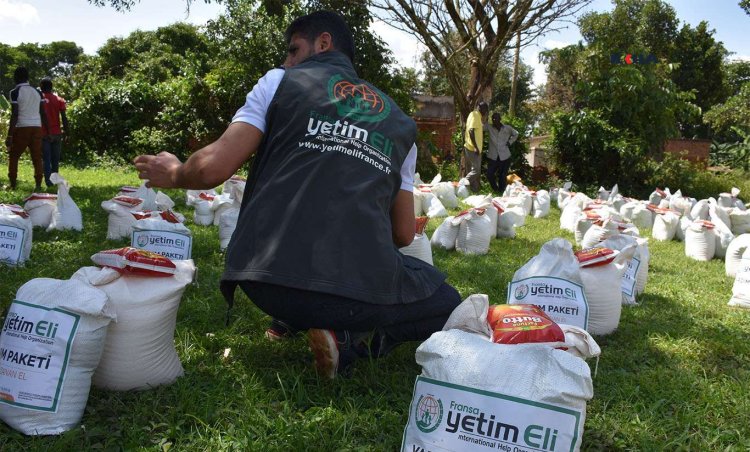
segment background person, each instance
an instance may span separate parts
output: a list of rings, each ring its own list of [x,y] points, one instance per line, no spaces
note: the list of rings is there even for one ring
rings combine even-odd
[[[471,190],[475,193],[479,191],[481,187],[481,158],[483,142],[483,123],[489,111],[488,104],[484,102],[479,102],[476,109],[469,114],[466,121],[466,125],[464,145],[464,157],[468,171],[466,177],[469,181]]]
[[[296,19],[284,33],[289,47],[284,69],[273,69],[260,79],[220,139],[196,152],[183,164],[171,153],[137,157],[134,161],[140,177],[156,187],[213,188],[232,176],[250,156],[256,154],[235,231],[227,250],[222,290],[229,301],[237,284],[261,310],[297,330],[307,330],[318,373],[331,378],[361,356],[381,356],[403,341],[423,340],[442,328],[450,313],[461,302],[459,292],[444,282],[445,276],[433,267],[417,259],[402,255],[397,248],[409,244],[414,238],[413,177],[416,160],[416,125],[390,98],[357,76],[353,68],[354,46],[350,30],[338,13],[319,11]],[[372,341],[364,340],[372,332]]]
[[[48,188],[54,186],[50,180],[50,174],[59,172],[59,163],[61,155],[62,144],[65,133],[68,129],[68,123],[66,115],[66,101],[55,93],[53,91],[53,84],[49,76],[41,79],[40,86],[44,101],[44,107],[47,119],[47,130],[45,136],[42,141],[42,148],[44,172],[44,179]]]
[[[17,177],[18,161],[25,150],[29,148],[34,169],[34,177],[36,185],[34,191],[41,191],[41,183],[43,175],[42,150],[43,127],[47,130],[47,120],[44,108],[42,93],[37,89],[29,85],[29,73],[25,67],[18,67],[14,72],[14,81],[17,85],[10,91],[11,111],[11,116],[6,143],[9,153],[8,174],[10,189],[15,189],[17,185]]]
[[[518,132],[512,127],[501,122],[501,115],[496,112],[492,114],[492,122],[488,124],[489,140],[489,144],[487,152],[488,165],[487,166],[487,178],[493,191],[503,194],[507,185],[506,177],[511,163],[511,153],[509,147],[518,139]]]

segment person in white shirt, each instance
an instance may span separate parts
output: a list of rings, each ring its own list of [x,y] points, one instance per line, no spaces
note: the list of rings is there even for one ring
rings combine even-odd
[[[8,167],[9,189],[16,189],[18,162],[25,149],[29,148],[34,169],[34,176],[36,185],[34,191],[41,191],[41,183],[43,176],[42,147],[43,130],[47,130],[47,118],[44,108],[44,97],[39,90],[29,85],[29,73],[25,67],[18,67],[14,72],[14,80],[16,85],[10,93],[11,109],[11,119],[5,144],[9,151]]]
[[[489,146],[487,152],[487,156],[488,162],[486,175],[492,190],[501,194],[504,192],[507,184],[506,177],[510,166],[511,156],[509,146],[513,144],[518,138],[518,132],[510,126],[502,123],[500,114],[496,112],[492,114],[492,122],[487,125],[489,133]]]

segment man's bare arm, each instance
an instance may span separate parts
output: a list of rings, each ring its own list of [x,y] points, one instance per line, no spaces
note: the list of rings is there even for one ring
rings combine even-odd
[[[397,247],[401,248],[411,244],[414,238],[416,226],[414,214],[414,196],[412,192],[407,190],[399,190],[390,212],[391,220],[393,240]]]
[[[135,158],[134,163],[141,179],[149,179],[149,186],[166,188],[206,189],[215,187],[231,177],[242,165],[251,156],[257,151],[263,136],[262,132],[254,126],[241,122],[231,124],[219,139],[194,153],[183,164],[172,153],[164,152],[157,155],[142,155]]]

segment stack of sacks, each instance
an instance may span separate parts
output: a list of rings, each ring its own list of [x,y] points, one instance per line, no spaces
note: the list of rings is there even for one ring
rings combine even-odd
[[[601,247],[612,249],[621,252],[626,251],[628,247],[635,246],[635,251],[632,257],[627,262],[627,267],[622,279],[622,284],[621,289],[623,305],[637,305],[637,296],[644,292],[647,281],[650,257],[647,240],[619,234],[611,237],[601,243]]]
[[[549,192],[545,190],[538,190],[532,194],[532,213],[534,218],[541,218],[546,217],[549,213],[551,201],[551,197]]]
[[[58,186],[58,197],[54,213],[53,211],[52,219],[46,231],[72,229],[78,231],[83,230],[82,219],[82,213],[69,194],[69,184],[57,173],[52,173],[50,177],[51,182]]]
[[[233,200],[231,207],[220,214],[219,223],[219,237],[221,251],[226,249],[233,233],[236,228],[245,188],[245,180],[237,180],[229,186],[228,190]],[[225,191],[227,189],[225,182]]]
[[[532,304],[537,306],[545,312],[554,322],[571,325],[584,329],[588,329],[590,312],[589,305],[583,286],[578,262],[573,252],[571,244],[567,240],[556,238],[544,244],[541,249],[539,254],[531,259],[515,273],[507,291],[507,304]]]
[[[729,306],[733,306],[745,308],[750,308],[750,248],[746,248],[744,252],[739,266],[736,269],[736,273],[732,291],[732,297],[729,302]]]
[[[685,243],[685,254],[690,258],[701,261],[710,261],[715,256],[716,240],[714,230],[714,224],[705,220],[694,220],[686,230]]]
[[[591,248],[610,237],[619,234],[619,229],[618,224],[614,220],[607,219],[603,220],[594,221],[591,227],[585,233],[580,244],[582,248]]]
[[[743,254],[748,247],[750,247],[750,234],[743,234],[738,236],[731,242],[726,251],[725,266],[726,275],[732,278],[736,277],[736,272],[740,265]]]
[[[217,195],[214,189],[204,191],[198,190],[187,190],[187,198],[186,205],[194,207],[194,220],[195,224],[205,226],[212,225],[214,221],[214,212],[212,208],[213,202]]]
[[[720,206],[719,208],[716,204],[710,204],[709,209],[709,216],[714,226],[714,231],[716,243],[714,257],[724,259],[729,244],[733,241],[734,236],[723,218],[729,218]],[[723,212],[722,214],[718,212]]]
[[[160,385],[171,384],[184,372],[174,346],[174,334],[177,312],[184,289],[193,279],[195,268],[192,260],[172,261],[159,255],[132,247],[100,252],[92,256],[92,262],[105,268],[83,267],[74,274],[71,279],[81,281],[106,293],[117,315],[117,323],[110,324],[101,360],[93,377],[94,385],[101,388],[122,391],[149,389]]]
[[[584,359],[600,355],[600,349],[591,336],[576,328],[547,321],[544,334],[531,334],[504,326],[526,318],[539,319],[541,315],[509,314],[497,319],[492,318],[496,309],[490,310],[486,295],[473,295],[456,308],[442,331],[434,334],[416,350],[416,360],[423,370],[417,380],[408,423],[403,438],[402,450],[467,450],[466,432],[482,432],[482,436],[471,434],[471,438],[485,438],[488,444],[502,444],[506,449],[527,450],[529,442],[542,448],[542,434],[529,436],[529,432],[542,428],[537,425],[554,425],[555,450],[579,450],[583,436],[587,401],[594,397],[590,368]],[[481,414],[479,419],[489,419],[490,424],[512,426],[514,430],[485,428],[475,423],[476,417],[446,405],[448,400],[456,400],[455,405],[470,407]],[[432,406],[442,402],[445,421],[429,416]],[[425,425],[426,420],[446,423],[446,428],[430,429],[431,425]],[[493,330],[489,322],[501,326]],[[454,430],[447,425],[456,425]]]
[[[108,214],[108,226],[106,239],[111,240],[116,240],[125,237],[130,237],[134,225],[136,221],[131,212],[140,208],[143,203],[143,199],[126,196],[118,196],[107,201],[102,201],[101,206]]]
[[[106,339],[109,323],[117,317],[106,293],[74,279],[64,280],[37,277],[20,287],[5,319],[19,319],[24,322],[7,322],[0,337],[4,371],[0,375],[0,387],[4,393],[0,405],[0,418],[11,427],[26,435],[57,435],[75,428],[80,422],[88,400],[92,375],[100,362]],[[18,334],[24,327],[19,323],[35,325],[35,335]]]
[[[628,262],[633,258],[636,250],[636,244],[632,243],[618,251],[603,247],[590,248],[575,253],[579,261],[581,277],[589,308],[589,322],[587,331],[593,335],[605,335],[614,332],[619,324],[622,302],[622,278],[628,266]]]
[[[30,216],[22,207],[14,204],[0,204],[0,245],[0,263],[4,263],[10,265],[21,265],[30,258],[33,236],[33,225],[31,221]]]
[[[651,208],[655,215],[652,232],[652,237],[658,241],[670,241],[674,238],[679,227],[680,219],[678,212],[667,209],[655,208]]]
[[[45,228],[49,227],[56,207],[58,197],[56,194],[38,193],[33,193],[25,199],[24,209],[28,212],[33,226]]]
[[[490,217],[484,208],[473,208],[456,215],[452,221],[453,224],[459,224],[459,231],[456,240],[456,247],[457,251],[467,254],[486,254],[489,250],[491,239],[496,236],[496,231],[492,231],[492,223]]]
[[[428,217],[418,217],[416,220],[416,229],[414,238],[411,244],[401,248],[399,250],[402,254],[411,256],[421,260],[431,265],[433,265],[432,251],[431,250],[430,241],[424,231],[425,228],[429,219]]]

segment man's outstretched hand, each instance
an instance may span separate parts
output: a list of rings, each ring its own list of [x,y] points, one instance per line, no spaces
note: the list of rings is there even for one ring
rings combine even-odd
[[[147,186],[151,187],[168,188],[178,188],[177,181],[178,171],[182,164],[175,155],[168,152],[162,152],[156,155],[141,155],[135,158],[133,162],[138,172],[139,178],[147,180]]]

